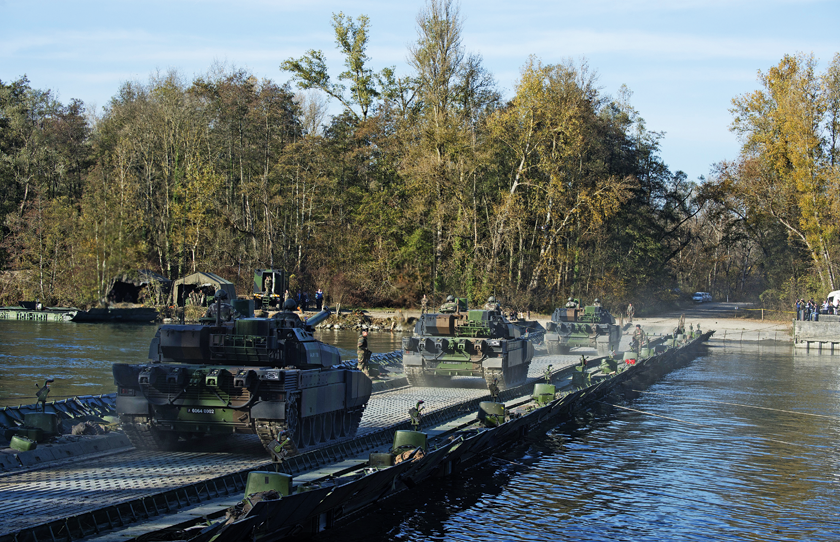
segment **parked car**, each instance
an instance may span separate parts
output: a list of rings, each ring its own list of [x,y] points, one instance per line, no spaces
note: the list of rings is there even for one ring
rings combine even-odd
[[[696,303],[702,303],[707,300],[706,299],[704,292],[695,292],[692,297],[692,300]]]

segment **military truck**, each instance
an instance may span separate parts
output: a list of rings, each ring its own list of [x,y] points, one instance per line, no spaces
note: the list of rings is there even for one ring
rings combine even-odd
[[[452,300],[445,302],[439,313],[428,313],[421,316],[416,325],[412,336],[403,338],[402,343],[404,371],[410,384],[414,386],[428,386],[451,385],[451,376],[470,376],[483,377],[489,386],[496,386],[501,390],[518,385],[525,381],[530,363],[534,354],[534,347],[521,328],[510,322],[497,310],[466,310],[466,299]]]
[[[621,336],[620,326],[616,324],[613,316],[607,311],[599,306],[588,306],[581,308],[577,306],[568,306],[563,308],[557,308],[552,315],[551,321],[547,323],[544,339],[549,354],[568,354],[571,348],[580,346],[596,348],[598,355],[606,355],[618,348]]]
[[[277,269],[256,269],[254,274],[253,293],[255,309],[283,308],[284,296],[285,292],[288,288],[288,277],[285,271]]]
[[[113,374],[117,388],[116,408],[125,433],[138,449],[176,449],[181,440],[203,435],[256,433],[266,447],[274,440],[290,439],[299,449],[355,435],[372,389],[371,380],[349,363],[342,363],[338,349],[314,339],[312,329],[331,314],[327,309],[303,322],[294,311],[294,302],[289,300],[283,311],[270,318],[240,318],[223,323],[219,315],[213,324],[161,325],[150,345],[149,364],[113,364]]]

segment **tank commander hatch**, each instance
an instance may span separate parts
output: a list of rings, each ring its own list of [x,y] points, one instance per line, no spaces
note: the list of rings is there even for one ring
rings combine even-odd
[[[203,318],[217,318],[217,311],[219,311],[219,320],[222,322],[232,321],[237,315],[230,303],[227,302],[228,296],[227,292],[224,290],[218,290],[215,294],[215,299],[213,303],[211,303]]]

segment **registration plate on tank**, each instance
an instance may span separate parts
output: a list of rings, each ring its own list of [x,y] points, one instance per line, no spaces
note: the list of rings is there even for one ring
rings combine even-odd
[[[215,409],[213,408],[188,408],[187,412],[193,414],[215,414]]]

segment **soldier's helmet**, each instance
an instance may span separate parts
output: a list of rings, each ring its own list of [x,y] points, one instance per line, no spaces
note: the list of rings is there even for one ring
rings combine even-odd
[[[215,292],[214,297],[217,300],[223,301],[227,299],[228,299],[228,292],[222,289]]]
[[[285,301],[283,305],[283,309],[287,311],[294,311],[296,308],[296,302],[291,298],[290,298],[286,300]]]
[[[573,301],[573,299],[574,298],[570,297],[568,299],[569,302]]]
[[[599,299],[600,298],[595,298],[594,302],[597,303],[601,302],[599,300]]]
[[[454,300],[455,300],[453,295],[448,295],[446,299],[447,302],[454,302]]]
[[[493,296],[489,296],[487,302],[490,303],[495,303],[496,301],[495,297]]]

